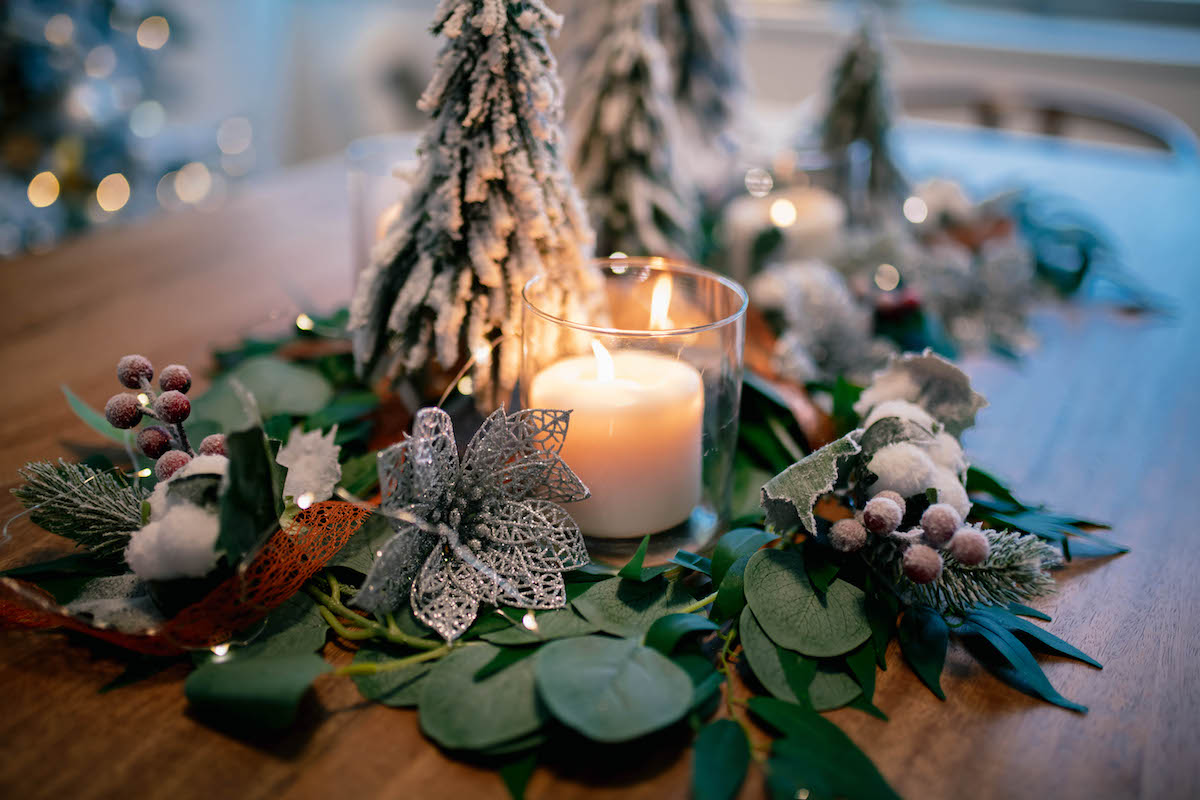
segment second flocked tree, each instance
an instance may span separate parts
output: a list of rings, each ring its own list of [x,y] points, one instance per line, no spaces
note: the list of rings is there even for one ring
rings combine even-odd
[[[534,275],[545,274],[560,290],[557,311],[575,318],[583,317],[599,292],[598,276],[590,264],[592,233],[564,162],[561,86],[546,35],[557,31],[562,20],[540,0],[441,0],[431,30],[446,39],[431,80],[417,105],[434,119],[422,141],[420,166],[402,211],[359,279],[350,311],[356,366],[364,376],[418,372],[435,360],[448,370],[469,355],[475,357],[474,386],[478,403],[486,408],[507,400],[518,375],[520,359],[519,329],[522,286]]]
[[[693,191],[676,161],[680,132],[670,92],[670,76],[666,53],[653,34],[655,3],[650,0],[590,0],[577,5],[576,27],[579,58],[571,80],[569,119],[575,176],[586,199],[597,234],[597,250],[602,256],[617,251],[632,255],[686,257],[694,244]]]
[[[838,157],[854,142],[863,141],[871,147],[869,188],[872,193],[885,195],[902,192],[904,180],[893,160],[888,141],[892,113],[893,99],[886,75],[886,66],[881,45],[871,23],[867,21],[862,25],[841,56],[833,72],[827,109],[821,130],[823,150]]]

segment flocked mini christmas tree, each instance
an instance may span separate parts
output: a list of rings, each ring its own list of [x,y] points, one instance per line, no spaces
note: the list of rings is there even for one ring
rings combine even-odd
[[[694,215],[692,211],[693,191],[677,164],[679,136],[678,116],[670,95],[670,72],[665,51],[655,37],[654,3],[647,0],[592,0],[577,7],[579,65],[572,76],[569,115],[575,176],[586,199],[597,234],[597,252],[602,255],[618,251],[634,256],[686,256],[692,247]]]
[[[658,37],[666,52],[671,71],[672,91],[681,118],[690,136],[694,135],[723,150],[730,149],[729,133],[739,109],[744,84],[741,47],[742,29],[734,9],[734,0],[660,0],[658,7]]]
[[[862,141],[871,147],[869,187],[873,194],[893,194],[903,191],[904,180],[893,160],[888,141],[892,112],[893,98],[886,76],[886,65],[878,37],[869,21],[862,25],[838,61],[832,76],[828,105],[821,132],[823,150],[832,155],[842,155],[853,142]]]
[[[421,145],[421,166],[400,214],[359,279],[350,312],[355,358],[360,374],[373,377],[420,371],[434,360],[449,369],[470,353],[476,360],[473,374],[476,399],[485,408],[507,400],[519,371],[520,344],[517,339],[523,286],[532,276],[545,273],[560,290],[558,311],[580,319],[599,292],[598,278],[590,264],[592,234],[563,160],[562,91],[546,35],[558,30],[562,19],[538,0],[443,0],[435,13],[432,31],[446,38],[433,77],[417,105],[434,117]]]

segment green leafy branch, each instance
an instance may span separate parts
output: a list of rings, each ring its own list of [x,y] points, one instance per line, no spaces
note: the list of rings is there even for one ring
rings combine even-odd
[[[11,491],[29,511],[33,522],[48,531],[75,541],[98,557],[115,556],[122,552],[129,541],[130,533],[142,526],[142,501],[133,486],[112,470],[97,470],[84,464],[74,464],[60,460],[57,464],[50,462],[33,462],[18,471],[26,484]]]

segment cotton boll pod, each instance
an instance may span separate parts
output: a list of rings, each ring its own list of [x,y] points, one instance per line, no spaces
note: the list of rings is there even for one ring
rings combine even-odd
[[[889,417],[896,417],[913,423],[931,432],[935,430],[937,426],[935,419],[923,408],[911,402],[900,399],[893,399],[881,403],[872,410],[870,414],[862,424],[863,429],[868,428],[877,421]]]
[[[921,524],[926,542],[936,548],[941,548],[947,544],[962,525],[962,517],[954,507],[947,503],[937,503],[926,509],[921,518]]]
[[[891,499],[886,497],[876,497],[867,502],[863,511],[863,523],[867,530],[878,535],[888,534],[897,529],[903,517],[903,509]]]
[[[951,505],[959,514],[962,519],[966,519],[971,509],[971,503],[964,487],[956,474],[944,469],[936,467],[927,486],[936,490],[938,503]]]
[[[957,439],[949,433],[943,432],[936,435],[931,441],[921,443],[924,449],[936,466],[960,476],[967,471],[968,464],[961,446]]]
[[[907,442],[899,442],[884,447],[877,451],[868,464],[866,468],[878,478],[868,489],[868,493],[872,498],[884,491],[893,491],[905,498],[920,494],[931,485],[936,467],[928,455],[917,445]]]
[[[990,544],[986,536],[982,531],[971,527],[962,527],[955,532],[949,544],[949,551],[963,566],[977,566],[986,561],[990,553]]]
[[[919,544],[912,544],[905,552],[903,558],[903,568],[905,576],[914,583],[921,584],[931,583],[940,577],[943,566],[943,561],[941,555],[933,549],[925,545]]]
[[[863,525],[853,519],[842,519],[833,524],[829,533],[830,542],[835,549],[841,552],[853,552],[862,548],[867,538],[867,532]]]

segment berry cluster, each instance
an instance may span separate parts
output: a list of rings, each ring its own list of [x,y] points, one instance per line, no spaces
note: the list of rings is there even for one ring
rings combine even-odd
[[[893,491],[883,491],[867,502],[859,516],[838,521],[831,527],[830,540],[834,548],[843,552],[857,551],[865,545],[869,534],[891,537],[904,545],[903,568],[906,577],[918,584],[932,583],[942,575],[943,558],[939,550],[946,550],[962,565],[970,567],[982,564],[989,555],[990,545],[984,533],[977,528],[966,526],[958,510],[946,503],[933,504],[921,514],[920,525],[907,531],[899,531],[906,509],[905,499]]]
[[[154,374],[153,366],[144,356],[133,354],[120,358],[117,367],[117,378],[122,385],[139,393],[123,392],[112,396],[106,403],[105,416],[110,424],[119,429],[133,429],[147,416],[163,424],[148,426],[139,431],[136,439],[139,449],[149,458],[156,459],[155,472],[158,480],[166,480],[195,457],[183,425],[191,412],[191,404],[186,395],[192,384],[191,372],[184,365],[172,364],[162,370],[158,382],[160,393],[156,393],[151,384]],[[225,438],[222,433],[207,436],[200,444],[199,455],[225,455]]]

